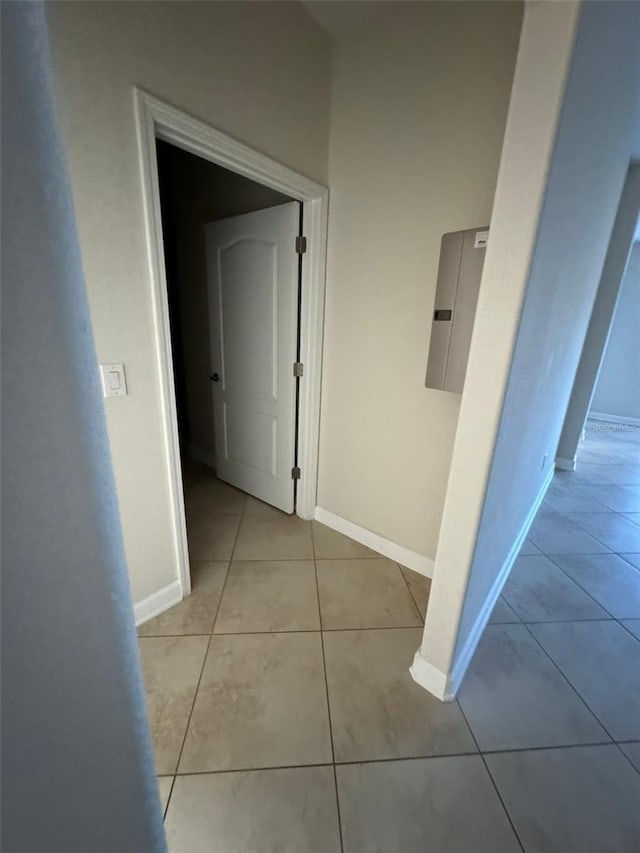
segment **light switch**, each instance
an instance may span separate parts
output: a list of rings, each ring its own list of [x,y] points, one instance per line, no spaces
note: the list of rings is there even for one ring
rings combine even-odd
[[[474,249],[482,248],[486,248],[488,244],[489,231],[487,230],[476,232],[474,242]]]
[[[127,395],[126,375],[123,363],[109,363],[100,365],[103,394],[104,397],[117,396],[123,396]]]

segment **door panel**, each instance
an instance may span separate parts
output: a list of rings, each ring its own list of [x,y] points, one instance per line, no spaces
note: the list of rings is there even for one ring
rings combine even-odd
[[[223,346],[221,367],[225,389],[240,393],[257,394],[273,400],[277,399],[277,333],[278,327],[277,246],[243,238],[230,246],[219,249]],[[247,346],[245,331],[251,336],[252,347]],[[273,334],[265,333],[272,328]]]
[[[211,372],[220,378],[212,384],[216,445],[217,474],[219,478],[288,513],[293,511],[293,483],[290,472],[294,464],[295,415],[295,381],[292,370],[296,355],[298,281],[298,258],[294,247],[298,231],[299,207],[297,201],[206,225],[207,260],[211,341]]]
[[[277,475],[277,419],[272,416],[226,404],[222,405],[224,410],[224,436],[227,443],[226,448],[227,459],[245,465],[272,476]]]

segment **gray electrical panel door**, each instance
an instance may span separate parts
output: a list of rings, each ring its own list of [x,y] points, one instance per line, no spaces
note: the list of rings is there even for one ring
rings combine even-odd
[[[488,235],[488,228],[484,227],[445,234],[442,239],[434,311],[425,385],[429,388],[461,393],[463,387]]]

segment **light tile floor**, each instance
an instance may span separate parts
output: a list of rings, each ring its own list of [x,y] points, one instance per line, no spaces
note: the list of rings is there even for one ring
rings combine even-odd
[[[321,525],[286,516],[222,483],[201,466],[186,466],[185,480],[193,591],[188,599],[138,630],[170,853],[412,853],[447,850],[462,853],[632,853],[640,847],[640,431],[614,431],[590,422],[577,472],[557,474],[483,637],[457,701],[443,705],[413,683],[407,671],[420,640],[430,581]]]

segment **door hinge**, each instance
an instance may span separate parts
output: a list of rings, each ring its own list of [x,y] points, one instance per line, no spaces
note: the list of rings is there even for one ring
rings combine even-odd
[[[300,468],[296,466],[297,467],[293,467],[291,473],[292,479],[296,480],[300,479],[301,475],[301,470]]]
[[[304,254],[307,249],[307,240],[305,236],[296,236],[295,247],[296,253],[300,254]]]
[[[303,363],[299,362],[295,362],[293,366],[293,373],[294,377],[301,377],[303,376],[304,366],[303,368]]]

